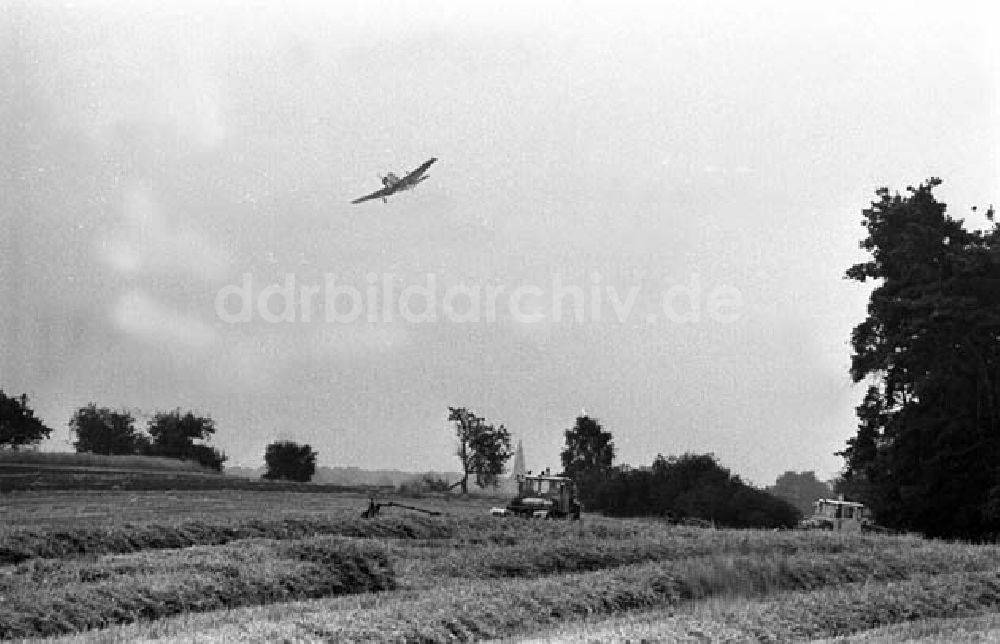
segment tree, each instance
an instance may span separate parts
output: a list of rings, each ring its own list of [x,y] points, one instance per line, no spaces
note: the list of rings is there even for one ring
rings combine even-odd
[[[785,500],[792,504],[804,515],[810,515],[813,510],[813,503],[820,498],[830,498],[834,492],[829,484],[818,480],[813,471],[799,473],[788,471],[778,477],[774,486],[767,488],[767,492]]]
[[[585,415],[577,418],[574,427],[565,431],[566,448],[561,452],[561,459],[565,475],[575,480],[579,488],[581,497],[586,506],[592,505],[595,500],[594,494],[597,487],[608,478],[614,458],[614,446],[611,433],[604,431],[598,421]]]
[[[970,231],[946,214],[946,206],[935,199],[932,191],[941,181],[933,178],[902,196],[881,188],[876,193],[879,199],[862,213],[867,236],[860,244],[872,257],[847,269],[847,278],[861,282],[876,281],[868,306],[868,317],[853,329],[851,375],[856,382],[868,379],[871,385],[858,411],[859,429],[840,454],[846,459],[842,485],[872,507],[879,522],[890,527],[920,531],[933,536],[980,538],[1000,533],[1000,507],[992,502],[1000,497],[1000,307],[1000,225],[986,231]]]
[[[192,460],[212,469],[221,471],[223,464],[227,457],[216,449],[206,444],[210,440],[216,429],[214,420],[209,417],[196,416],[190,411],[183,414],[179,409],[169,412],[157,412],[148,424],[148,431],[152,439],[151,451],[155,455],[170,458]]]
[[[611,433],[604,431],[598,421],[587,416],[581,416],[576,419],[574,427],[565,431],[566,446],[561,454],[561,458],[565,474],[571,477],[575,477],[581,474],[595,471],[606,472],[611,468],[614,458],[614,446]]]
[[[134,416],[127,410],[116,411],[105,407],[97,407],[94,402],[77,409],[69,422],[69,429],[77,436],[73,444],[76,451],[109,455],[129,455],[149,452],[149,439],[134,427]]]
[[[307,444],[299,444],[292,441],[276,441],[267,446],[265,456],[267,470],[261,477],[270,480],[284,479],[292,481],[305,482],[310,481],[315,473],[317,453]]]
[[[598,481],[592,492],[593,501],[590,507],[614,516],[656,516],[710,521],[714,524],[740,528],[769,528],[794,526],[801,515],[796,508],[784,500],[746,484],[719,463],[713,454],[685,454],[679,457],[665,458],[659,454],[651,467],[635,469],[625,466],[612,468],[605,479]]]
[[[0,447],[6,447],[17,448],[24,445],[35,444],[50,436],[52,430],[36,417],[29,405],[28,395],[24,394],[20,396],[9,396],[0,389]]]
[[[502,425],[495,427],[489,424],[482,418],[465,408],[449,407],[449,421],[456,423],[456,434],[458,441],[457,455],[462,463],[463,477],[456,485],[461,485],[463,495],[468,493],[468,481],[470,474],[476,474],[476,484],[481,487],[497,486],[505,464],[512,454],[509,431]]]

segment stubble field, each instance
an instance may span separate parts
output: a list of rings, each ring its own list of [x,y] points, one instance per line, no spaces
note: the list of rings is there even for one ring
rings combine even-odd
[[[206,492],[18,492],[0,496],[0,638],[48,637],[76,641],[439,641],[505,639],[584,641],[634,640],[794,640],[888,633],[940,632],[942,620],[982,629],[997,628],[990,618],[1000,604],[1000,547],[926,541],[917,538],[817,533],[716,530],[586,516],[582,522],[532,521],[488,517],[489,500],[406,499],[402,502],[445,512],[438,518],[390,507],[374,520],[359,518],[368,500],[363,495],[221,490]]]

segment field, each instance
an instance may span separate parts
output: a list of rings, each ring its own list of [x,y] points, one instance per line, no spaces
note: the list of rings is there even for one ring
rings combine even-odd
[[[846,637],[882,641],[939,637],[951,627],[988,636],[999,628],[994,613],[1000,603],[1000,547],[928,541],[910,537],[720,530],[672,526],[654,521],[621,521],[586,515],[581,523],[490,518],[488,499],[407,499],[402,502],[445,512],[437,518],[393,507],[372,521],[359,516],[367,501],[363,494],[241,490],[169,491],[17,491],[0,496],[0,638],[50,637],[72,641],[443,641],[497,639],[556,641],[663,640],[799,640]]]
[[[343,486],[307,484],[282,481],[263,481],[228,475],[208,469],[195,462],[146,456],[128,456],[0,450],[0,493],[19,491],[56,491],[69,489],[110,490],[230,490],[336,492],[357,489]]]

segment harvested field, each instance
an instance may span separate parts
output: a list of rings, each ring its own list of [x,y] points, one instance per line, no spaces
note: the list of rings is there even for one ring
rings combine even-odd
[[[10,510],[15,524],[0,531],[0,596],[15,598],[0,605],[0,634],[6,637],[66,634],[75,641],[110,641],[157,639],[230,642],[287,639],[306,641],[440,641],[543,637],[567,640],[694,637],[697,632],[725,637],[780,640],[848,635],[910,620],[982,615],[1000,606],[1000,547],[936,542],[917,538],[817,533],[715,530],[588,516],[581,522],[535,521],[487,517],[488,500],[417,499],[407,503],[447,512],[436,518],[396,508],[371,521],[358,517],[367,499],[358,495],[217,491],[205,493],[147,493],[131,504],[126,494],[17,494],[0,497],[0,506]],[[72,523],[77,511],[85,515],[79,526]]]
[[[6,598],[0,610],[0,638],[51,635],[179,614],[298,599],[392,589],[396,581],[384,548],[376,542],[321,537],[283,542],[256,539],[219,547],[197,547],[164,552],[152,557],[144,554],[100,558],[95,560],[36,560],[5,570],[0,582],[0,595]]]

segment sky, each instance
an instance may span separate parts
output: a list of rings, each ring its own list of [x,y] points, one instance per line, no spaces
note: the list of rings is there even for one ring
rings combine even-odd
[[[154,411],[180,408],[213,417],[218,429],[213,441],[235,465],[261,466],[265,446],[276,438],[310,443],[323,465],[418,471],[459,469],[447,407],[467,407],[523,441],[527,469],[557,468],[565,431],[584,412],[614,435],[618,463],[647,464],[658,454],[710,453],[750,483],[766,486],[788,469],[835,476],[865,387],[849,378],[851,328],[863,319],[870,286],[844,280],[845,269],[863,259],[861,214],[881,185],[900,191],[935,175],[945,181],[936,194],[973,228],[986,224],[970,207],[1000,201],[1000,68],[988,3],[698,3],[473,3],[19,2],[0,2],[0,137],[7,155],[0,215],[0,389],[29,395],[37,414],[55,431],[43,449],[70,450],[67,422],[86,403],[135,411],[141,426]],[[430,158],[438,159],[417,189],[357,206],[349,202],[381,187],[380,175],[405,173]]]

